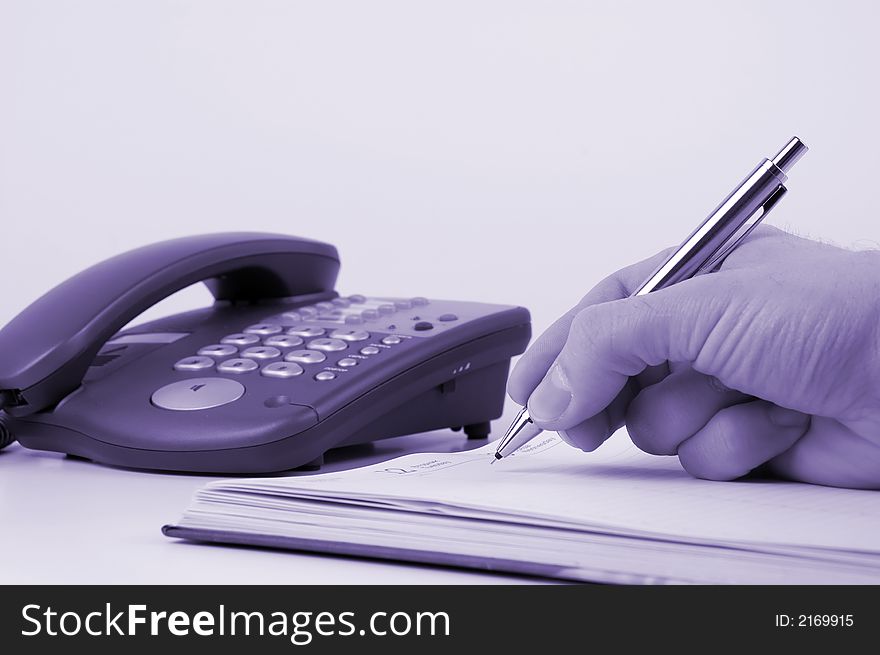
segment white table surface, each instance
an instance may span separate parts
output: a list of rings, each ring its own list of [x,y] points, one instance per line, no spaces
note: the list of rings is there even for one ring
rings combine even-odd
[[[177,520],[196,489],[216,477],[145,472],[109,467],[54,454],[31,451],[16,444],[0,452],[0,529],[3,557],[0,563],[0,584],[86,583],[90,584],[181,583],[230,584],[442,584],[535,582],[525,578],[434,567],[380,562],[311,554],[193,544],[163,537],[160,526]],[[445,452],[483,445],[484,441],[467,441],[465,435],[447,430],[393,439],[331,453],[323,471],[345,469],[386,459],[414,450]],[[493,425],[496,435],[504,427],[499,419]]]

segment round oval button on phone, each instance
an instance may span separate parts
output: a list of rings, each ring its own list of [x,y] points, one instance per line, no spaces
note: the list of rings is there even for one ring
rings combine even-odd
[[[333,339],[340,339],[346,341],[357,342],[366,340],[370,338],[370,333],[366,331],[357,329],[336,329],[331,332],[329,336]]]
[[[214,367],[214,361],[211,357],[203,356],[191,356],[180,360],[174,364],[174,369],[180,371],[192,371],[208,369]]]
[[[217,370],[222,373],[227,373],[240,374],[249,372],[257,369],[258,365],[256,361],[246,358],[232,358],[225,361],[218,365]]]
[[[221,344],[226,344],[240,346],[246,346],[255,344],[260,342],[260,337],[254,334],[236,333],[225,336],[221,340]]]
[[[313,350],[303,349],[289,352],[285,357],[285,361],[290,362],[294,362],[302,364],[313,364],[320,363],[326,360],[326,356],[324,353]]]
[[[240,383],[234,380],[223,378],[194,378],[165,385],[154,392],[151,398],[153,405],[165,409],[179,411],[189,411],[209,409],[233,402],[241,397],[245,391],[245,387]]]
[[[258,346],[245,349],[241,353],[241,358],[266,359],[272,359],[281,356],[281,351],[277,348],[269,346]]]
[[[297,336],[279,335],[264,338],[264,345],[279,348],[292,348],[297,346],[303,344],[303,339]]]
[[[284,379],[299,376],[305,371],[299,364],[292,362],[276,362],[263,367],[261,371],[262,376]]]
[[[214,344],[212,345],[206,346],[200,349],[197,354],[201,356],[220,357],[225,357],[236,354],[238,350],[234,345]]]
[[[304,327],[293,328],[287,331],[288,335],[303,337],[316,337],[325,334],[325,329],[317,326],[302,326]]]
[[[333,352],[347,349],[347,343],[341,339],[331,338],[321,338],[319,339],[314,339],[307,344],[308,349],[323,351],[328,352]]]

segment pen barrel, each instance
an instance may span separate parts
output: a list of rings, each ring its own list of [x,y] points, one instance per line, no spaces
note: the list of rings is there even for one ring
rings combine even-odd
[[[808,150],[807,146],[797,137],[792,137],[786,145],[772,158],[772,162],[778,166],[786,175],[793,166]]]
[[[737,242],[756,226],[785,191],[784,183],[787,179],[786,173],[772,161],[765,159],[746,177],[646,280],[632,295],[638,297],[716,268]],[[710,261],[714,266],[705,267]]]

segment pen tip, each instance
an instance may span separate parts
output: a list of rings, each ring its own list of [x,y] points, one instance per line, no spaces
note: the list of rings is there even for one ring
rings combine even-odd
[[[498,452],[497,452],[494,454],[495,460],[499,460],[502,459],[502,455]]]

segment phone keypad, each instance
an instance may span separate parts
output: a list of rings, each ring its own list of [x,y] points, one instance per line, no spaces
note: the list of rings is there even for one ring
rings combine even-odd
[[[303,376],[310,365],[321,368],[308,374],[316,382],[327,382],[344,377],[371,358],[414,337],[392,333],[396,325],[420,321],[417,308],[430,304],[427,299],[419,297],[407,299],[376,299],[356,294],[297,308],[243,328],[241,332],[225,335],[216,343],[203,346],[194,355],[183,358],[174,364],[174,369],[183,372],[205,371],[213,369],[222,374],[240,375],[257,371],[262,377],[282,380]],[[388,322],[384,336],[373,334],[362,326],[379,320]],[[446,316],[435,320],[451,320]],[[405,312],[404,317],[392,315]]]
[[[220,341],[242,341],[252,345],[240,351],[233,345],[226,343],[213,344],[200,348],[197,355],[185,357],[173,365],[176,371],[203,371],[217,366],[217,373],[231,373],[237,375],[259,370],[261,375],[270,378],[283,379],[296,377],[303,374],[305,366],[326,363],[328,353],[342,353],[360,342],[369,340],[372,336],[366,330],[340,329],[331,332],[329,336],[310,340],[305,348],[292,349],[305,343],[301,336],[274,334],[265,337],[262,342],[251,333],[242,332],[226,336]],[[403,342],[406,337],[392,334],[384,337],[380,342],[364,346],[352,355],[347,355],[336,361],[337,369],[319,371],[312,377],[319,382],[335,380],[340,374],[388,348]],[[312,326],[308,332],[325,334],[326,330]],[[232,355],[239,355],[217,363],[214,358],[223,358]],[[284,357],[281,361],[269,361]]]

